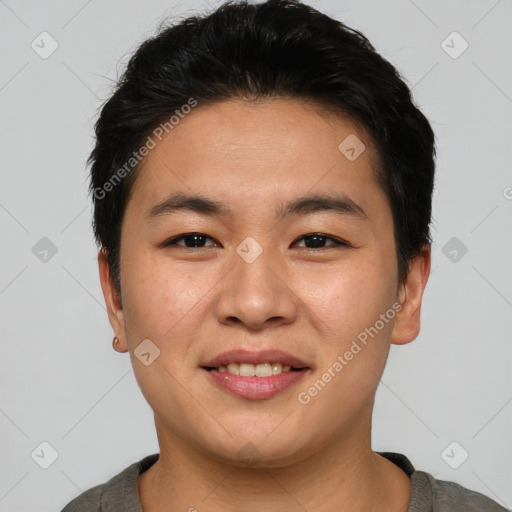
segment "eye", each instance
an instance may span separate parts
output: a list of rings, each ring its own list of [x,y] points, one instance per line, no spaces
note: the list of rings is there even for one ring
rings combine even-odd
[[[205,247],[208,247],[204,245],[207,239],[214,240],[210,237],[201,233],[186,233],[170,239],[161,244],[162,247],[166,247],[174,245],[194,249]],[[303,247],[308,250],[326,249],[330,247],[343,246],[349,247],[349,244],[342,240],[319,233],[312,233],[314,234],[305,235],[297,240],[302,240],[309,241],[310,247]],[[334,242],[330,245],[324,246],[325,242],[329,241]],[[183,244],[177,242],[182,240],[186,242]]]
[[[187,248],[199,248],[203,247],[203,242],[207,239],[213,239],[204,234],[200,233],[189,233],[187,234],[183,234],[168,240],[163,243],[161,247],[168,247],[166,246],[176,245],[183,246]],[[185,240],[185,245],[175,243],[180,240]]]
[[[330,247],[341,246],[349,246],[349,244],[339,239],[332,237],[319,233],[312,233],[314,234],[305,235],[297,240],[310,240],[312,247],[306,247],[306,249],[324,249],[329,248],[329,246],[325,247],[322,247],[325,241],[330,240],[335,243],[330,245]]]

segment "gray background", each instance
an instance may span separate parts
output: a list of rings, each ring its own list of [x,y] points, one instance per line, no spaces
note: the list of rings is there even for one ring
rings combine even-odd
[[[0,71],[1,167],[0,216],[2,241],[0,283],[1,349],[0,427],[1,433],[0,512],[57,510],[83,490],[103,482],[133,462],[158,450],[152,415],[134,379],[128,354],[120,355],[111,349],[112,334],[101,294],[91,222],[85,161],[92,147],[92,125],[98,109],[132,51],[155,30],[165,15],[182,17],[218,4],[212,1],[28,1],[0,0],[1,67]],[[360,30],[403,74],[436,133],[438,153],[434,213],[432,273],[424,295],[421,335],[411,344],[393,349],[376,398],[372,447],[380,451],[398,451],[407,455],[416,467],[483,493],[511,508],[512,407],[511,333],[512,325],[512,177],[510,169],[512,89],[510,21],[512,17],[512,1],[354,1],[314,0],[306,2]],[[58,49],[45,60],[30,45],[45,30],[58,42]],[[46,440],[59,456],[46,470],[38,465],[51,462],[51,450],[39,444]],[[464,41],[446,37],[456,30],[470,45],[457,59]],[[45,236],[58,248],[56,254],[42,252],[48,245]],[[463,459],[464,449],[470,456],[456,469],[451,468]]]

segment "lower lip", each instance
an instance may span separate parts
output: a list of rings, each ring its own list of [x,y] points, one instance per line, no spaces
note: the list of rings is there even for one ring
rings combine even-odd
[[[205,370],[215,382],[232,393],[243,398],[257,400],[271,397],[290,387],[304,377],[309,369],[294,371],[289,371],[267,377],[245,377],[215,370]]]

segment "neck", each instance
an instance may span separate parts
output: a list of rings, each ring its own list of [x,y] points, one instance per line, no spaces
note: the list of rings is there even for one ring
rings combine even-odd
[[[359,512],[381,511],[406,512],[410,501],[411,479],[396,465],[372,451],[370,442],[371,434],[370,417],[365,428],[354,435],[334,443],[330,442],[322,449],[303,459],[282,467],[256,467],[246,468],[220,461],[170,435],[155,417],[160,448],[159,460],[139,477],[139,492],[141,503],[145,512],[201,511],[206,509],[210,512],[237,512],[241,509],[247,512],[265,512],[283,507],[289,510],[316,512],[344,511]]]

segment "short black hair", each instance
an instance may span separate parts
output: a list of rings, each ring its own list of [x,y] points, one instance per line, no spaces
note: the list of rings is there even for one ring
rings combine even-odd
[[[87,161],[91,166],[90,190],[94,205],[93,226],[96,242],[106,253],[113,284],[120,297],[120,239],[123,216],[140,164],[138,150],[162,122],[167,131],[172,128],[169,118],[194,104],[203,105],[234,98],[253,100],[277,97],[313,100],[362,124],[370,135],[381,161],[375,175],[388,200],[393,214],[399,285],[405,282],[411,259],[420,254],[424,244],[432,244],[429,230],[435,166],[434,134],[428,120],[414,104],[408,87],[394,66],[381,56],[363,34],[305,4],[292,0],[270,0],[256,4],[229,0],[210,13],[189,17],[168,26],[163,23],[155,36],[144,41],[131,57],[111,96],[104,104],[95,125],[95,145]]]

